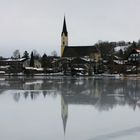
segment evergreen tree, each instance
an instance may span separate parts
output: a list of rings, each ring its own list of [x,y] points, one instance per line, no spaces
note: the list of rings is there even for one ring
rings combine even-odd
[[[123,50],[121,48],[118,53],[118,55],[120,58],[124,58]]]
[[[31,52],[31,56],[30,63],[30,67],[34,67],[34,56],[33,52]]]
[[[41,64],[43,68],[46,68],[47,66],[47,56],[48,55],[44,54],[41,59]]]
[[[29,53],[26,51],[24,51],[22,58],[24,58],[28,59],[29,57]]]
[[[136,42],[132,41],[134,42],[125,50],[124,54],[124,58],[127,59],[130,54],[132,51],[132,50],[137,48],[138,47]]]

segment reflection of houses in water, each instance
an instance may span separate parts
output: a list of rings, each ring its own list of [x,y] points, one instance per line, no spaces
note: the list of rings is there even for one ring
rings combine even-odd
[[[112,109],[118,105],[123,106],[127,105],[133,109],[137,108],[135,107],[140,107],[140,92],[139,94],[140,88],[140,80],[123,80],[101,79],[97,79],[82,77],[84,78],[70,78],[62,77],[64,78],[50,79],[45,79],[41,80],[35,79],[12,79],[0,81],[0,94],[4,94],[7,89],[8,93],[12,93],[13,99],[17,102],[21,99],[23,98],[28,99],[35,100],[40,96],[46,98],[49,96],[56,97],[59,93],[61,96],[61,115],[63,124],[64,134],[66,133],[66,127],[68,119],[68,106],[72,104],[73,105],[81,104],[84,105],[93,105],[96,109],[100,111],[104,110],[108,110]]]
[[[140,100],[140,93],[139,95],[140,87],[140,80],[123,80],[101,79],[96,79],[83,77],[79,78],[60,77],[55,79],[51,78],[45,79],[34,79],[26,78],[28,79],[22,78],[23,79],[18,78],[14,78],[6,79],[2,81],[0,81],[0,93],[3,94],[5,90],[18,90],[17,94],[18,93],[22,94],[25,99],[30,97],[31,99],[35,99],[40,95],[38,94],[43,94],[44,98],[47,95],[57,96],[57,94],[62,94],[65,103],[70,104],[82,104],[89,105],[89,104],[93,105],[100,110],[107,110],[113,108],[116,104],[121,105],[129,105],[133,107],[137,105]],[[16,100],[19,100],[19,94],[15,95],[14,94]]]
[[[123,105],[128,105],[132,107],[133,109],[136,104],[138,106],[139,101],[140,103],[140,96],[139,92],[140,88],[139,83],[140,85],[140,81],[126,80],[111,80],[104,79],[100,80],[90,79],[73,79],[70,81],[65,81],[62,89],[61,92],[64,99],[67,104],[78,104],[93,105],[99,110],[108,110],[113,108],[114,106],[118,105],[125,106]],[[131,87],[130,85],[131,82]]]
[[[2,81],[0,81],[0,89],[15,90],[59,90],[59,87],[61,83],[61,79],[55,79],[57,80],[49,79],[42,79],[38,78],[40,79],[34,78],[36,79],[32,78],[8,78]]]
[[[36,80],[38,81],[33,81],[25,82],[23,86],[23,89],[26,90],[30,89],[31,87],[33,90],[37,90],[41,89],[43,81],[41,80]]]
[[[90,79],[73,79],[69,82],[65,81],[64,83],[63,90],[61,92],[63,97],[66,103],[67,102],[69,104],[88,104],[86,105],[90,104],[94,105],[101,96],[101,89],[99,88],[100,82],[96,82],[96,80]]]

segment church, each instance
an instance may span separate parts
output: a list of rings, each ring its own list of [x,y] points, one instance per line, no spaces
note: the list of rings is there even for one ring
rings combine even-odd
[[[89,59],[89,58],[97,62],[101,59],[101,54],[98,48],[94,46],[69,46],[68,43],[68,33],[66,24],[66,20],[64,16],[64,18],[63,27],[61,35],[61,57],[78,58],[85,58]]]
[[[72,75],[78,74],[79,73],[83,75],[92,75],[94,73],[98,73],[99,68],[101,60],[101,54],[99,49],[95,46],[94,45],[90,46],[69,46],[68,41],[68,34],[66,22],[65,16],[64,18],[63,27],[61,35],[61,58],[62,60],[66,60],[66,62],[67,63],[63,64],[64,73],[66,73],[70,70]]]

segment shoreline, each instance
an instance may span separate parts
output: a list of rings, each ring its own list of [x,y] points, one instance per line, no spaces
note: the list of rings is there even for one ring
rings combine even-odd
[[[34,78],[32,79],[36,78],[40,78],[39,77],[44,79],[51,78],[57,78],[55,77],[64,78],[86,78],[101,79],[106,79],[104,78],[113,79],[138,79],[139,81],[140,77],[140,74],[95,74],[91,76],[85,75],[71,76],[72,75],[67,76],[69,75],[65,75],[61,73],[51,73],[49,74],[34,74],[30,75],[24,74],[0,74],[0,78],[15,78],[13,77],[17,78],[15,77],[20,78],[31,78],[29,79]]]

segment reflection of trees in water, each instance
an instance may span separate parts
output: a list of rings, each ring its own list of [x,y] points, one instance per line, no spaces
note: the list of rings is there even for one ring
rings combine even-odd
[[[43,95],[44,98],[47,98],[47,96],[52,96],[54,99],[57,95],[55,91],[26,91],[20,90],[22,91],[16,91],[18,92],[14,91],[14,93],[12,93],[14,101],[19,102],[19,100],[25,98],[23,99],[27,99],[36,100],[39,96]]]
[[[119,80],[109,79],[111,80],[105,79],[99,80],[87,79],[89,80],[85,79],[84,78],[83,83],[81,82],[80,81],[78,85],[76,80],[71,82],[67,81],[70,83],[68,85],[66,80],[64,88],[62,91],[62,95],[64,96],[65,101],[69,104],[93,104],[97,108],[100,110],[107,110],[111,109],[117,105],[121,106],[128,105],[134,108],[134,106],[139,106],[138,103],[139,100],[140,102],[140,96],[139,92],[140,88],[138,85],[140,85],[140,81],[136,81],[130,80],[132,81],[126,80]],[[130,85],[132,85],[132,89],[131,87]]]
[[[18,79],[12,80],[6,80],[6,85],[2,84],[3,86],[0,85],[0,93],[2,94],[5,89],[10,89],[18,90],[18,92],[13,95],[15,97],[13,97],[15,101],[19,101],[21,97],[27,99],[27,98],[31,98],[33,100],[37,99],[37,97],[41,95],[45,98],[50,95],[55,98],[58,94],[62,94],[66,103],[71,104],[91,104],[93,105],[100,110],[105,110],[112,109],[114,106],[119,105],[129,105],[133,107],[134,109],[140,100],[140,93],[139,95],[140,87],[140,80],[125,80],[103,79],[97,79],[82,77],[84,78],[69,78],[63,77],[65,78],[47,79],[37,80],[27,79],[22,80]]]
[[[29,95],[29,92],[25,91],[23,95],[25,99],[27,99]]]
[[[134,110],[137,105],[139,108],[138,101],[140,101],[140,92],[139,94],[140,87],[138,86],[140,83],[140,81],[128,80],[106,80],[108,81],[104,82],[104,86],[102,86],[102,88],[101,93],[102,91],[101,97],[96,106],[99,110],[107,110],[111,109],[117,105],[121,106],[128,105],[132,107]]]
[[[13,98],[17,103],[19,101],[20,97],[20,93],[19,92],[14,94],[13,93]]]
[[[47,94],[47,91],[45,91],[42,92],[44,97],[45,98]]]
[[[21,92],[19,91],[11,94],[13,94],[13,98],[16,102],[20,102],[18,101],[22,98],[26,99],[29,98],[33,100],[34,100],[38,97],[36,96],[39,96],[39,92],[27,92],[29,91]]]

